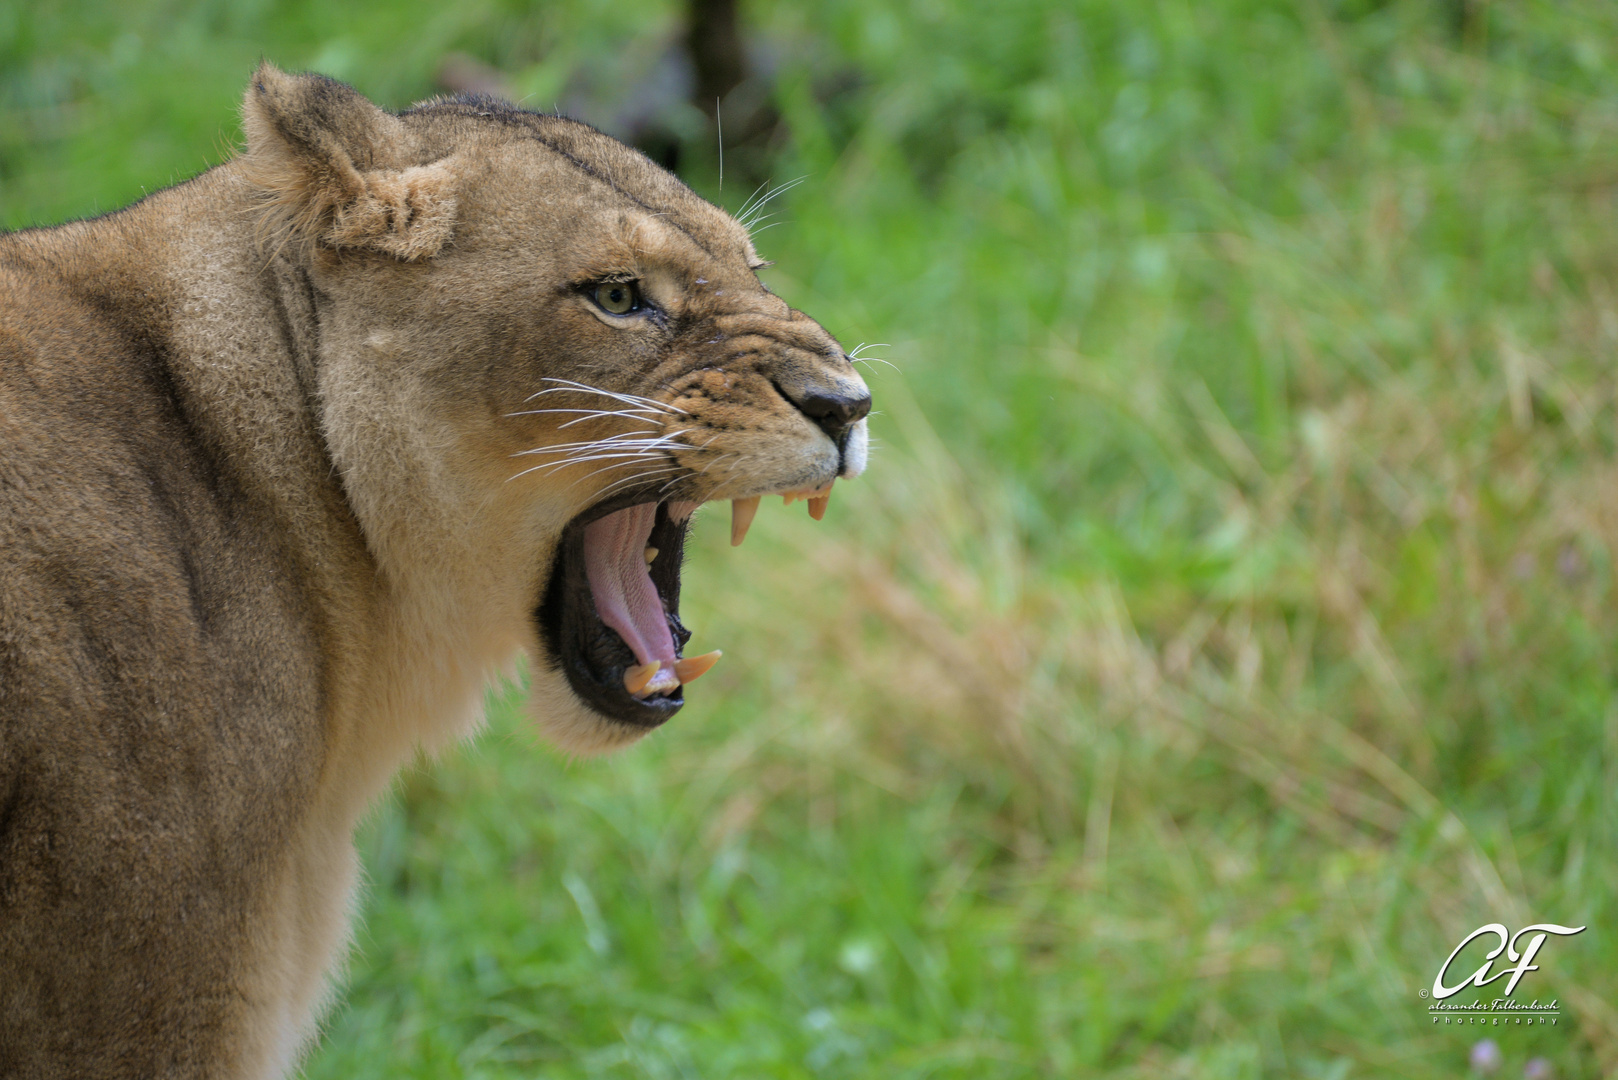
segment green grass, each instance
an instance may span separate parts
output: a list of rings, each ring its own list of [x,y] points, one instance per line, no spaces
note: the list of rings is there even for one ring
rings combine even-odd
[[[825,523],[768,509],[739,552],[701,522],[685,596],[696,645],[728,653],[669,730],[607,762],[564,763],[501,700],[481,740],[410,776],[361,836],[371,883],[346,994],[308,1076],[783,1077],[1461,1077],[1473,1041],[1495,1037],[1511,1077],[1541,1054],[1566,1078],[1618,1072],[1617,966],[1618,614],[1613,558],[1618,539],[1618,9],[1599,3],[1168,2],[965,5],[833,0],[754,5],[754,24],[782,55],[776,99],[789,127],[774,172],[804,178],[760,240],[775,288],[852,343],[883,340],[899,372],[873,365],[879,449],[869,479],[842,487]],[[14,226],[109,208],[215,160],[236,138],[231,111],[255,59],[322,67],[397,105],[427,94],[440,55],[471,51],[545,103],[574,70],[674,31],[671,6],[382,5],[137,3],[0,9],[0,220]],[[1550,940],[1518,996],[1557,996],[1569,1009],[1558,1028],[1433,1028],[1418,993],[1464,934],[1490,922],[1590,924],[1579,938]],[[692,182],[730,207],[746,197],[699,160]]]

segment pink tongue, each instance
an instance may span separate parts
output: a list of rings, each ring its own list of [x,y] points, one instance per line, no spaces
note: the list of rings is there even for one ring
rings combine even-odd
[[[675,658],[674,647],[661,601],[650,578],[644,554],[655,520],[656,504],[641,504],[608,515],[585,526],[584,553],[586,572],[599,617],[608,626],[617,631],[642,665],[656,659],[671,665]]]

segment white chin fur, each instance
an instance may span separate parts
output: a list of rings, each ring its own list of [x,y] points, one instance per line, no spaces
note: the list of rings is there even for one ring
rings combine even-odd
[[[869,444],[867,421],[861,418],[853,427],[848,436],[843,452],[843,466],[839,476],[849,479],[855,478],[864,471],[867,463]]]
[[[614,722],[589,709],[572,691],[564,675],[556,670],[533,674],[526,708],[528,716],[548,741],[559,750],[582,757],[593,757],[612,752],[632,744],[653,730]]]

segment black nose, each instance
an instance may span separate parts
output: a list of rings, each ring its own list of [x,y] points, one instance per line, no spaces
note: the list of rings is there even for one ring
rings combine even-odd
[[[820,427],[835,443],[855,423],[867,416],[871,407],[871,396],[867,393],[856,397],[822,390],[811,390],[805,397],[795,403],[800,410]]]

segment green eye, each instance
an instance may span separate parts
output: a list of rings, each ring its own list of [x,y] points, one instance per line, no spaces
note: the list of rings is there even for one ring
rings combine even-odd
[[[633,282],[607,282],[597,286],[593,294],[595,302],[605,311],[615,315],[626,315],[640,306],[638,292]]]

